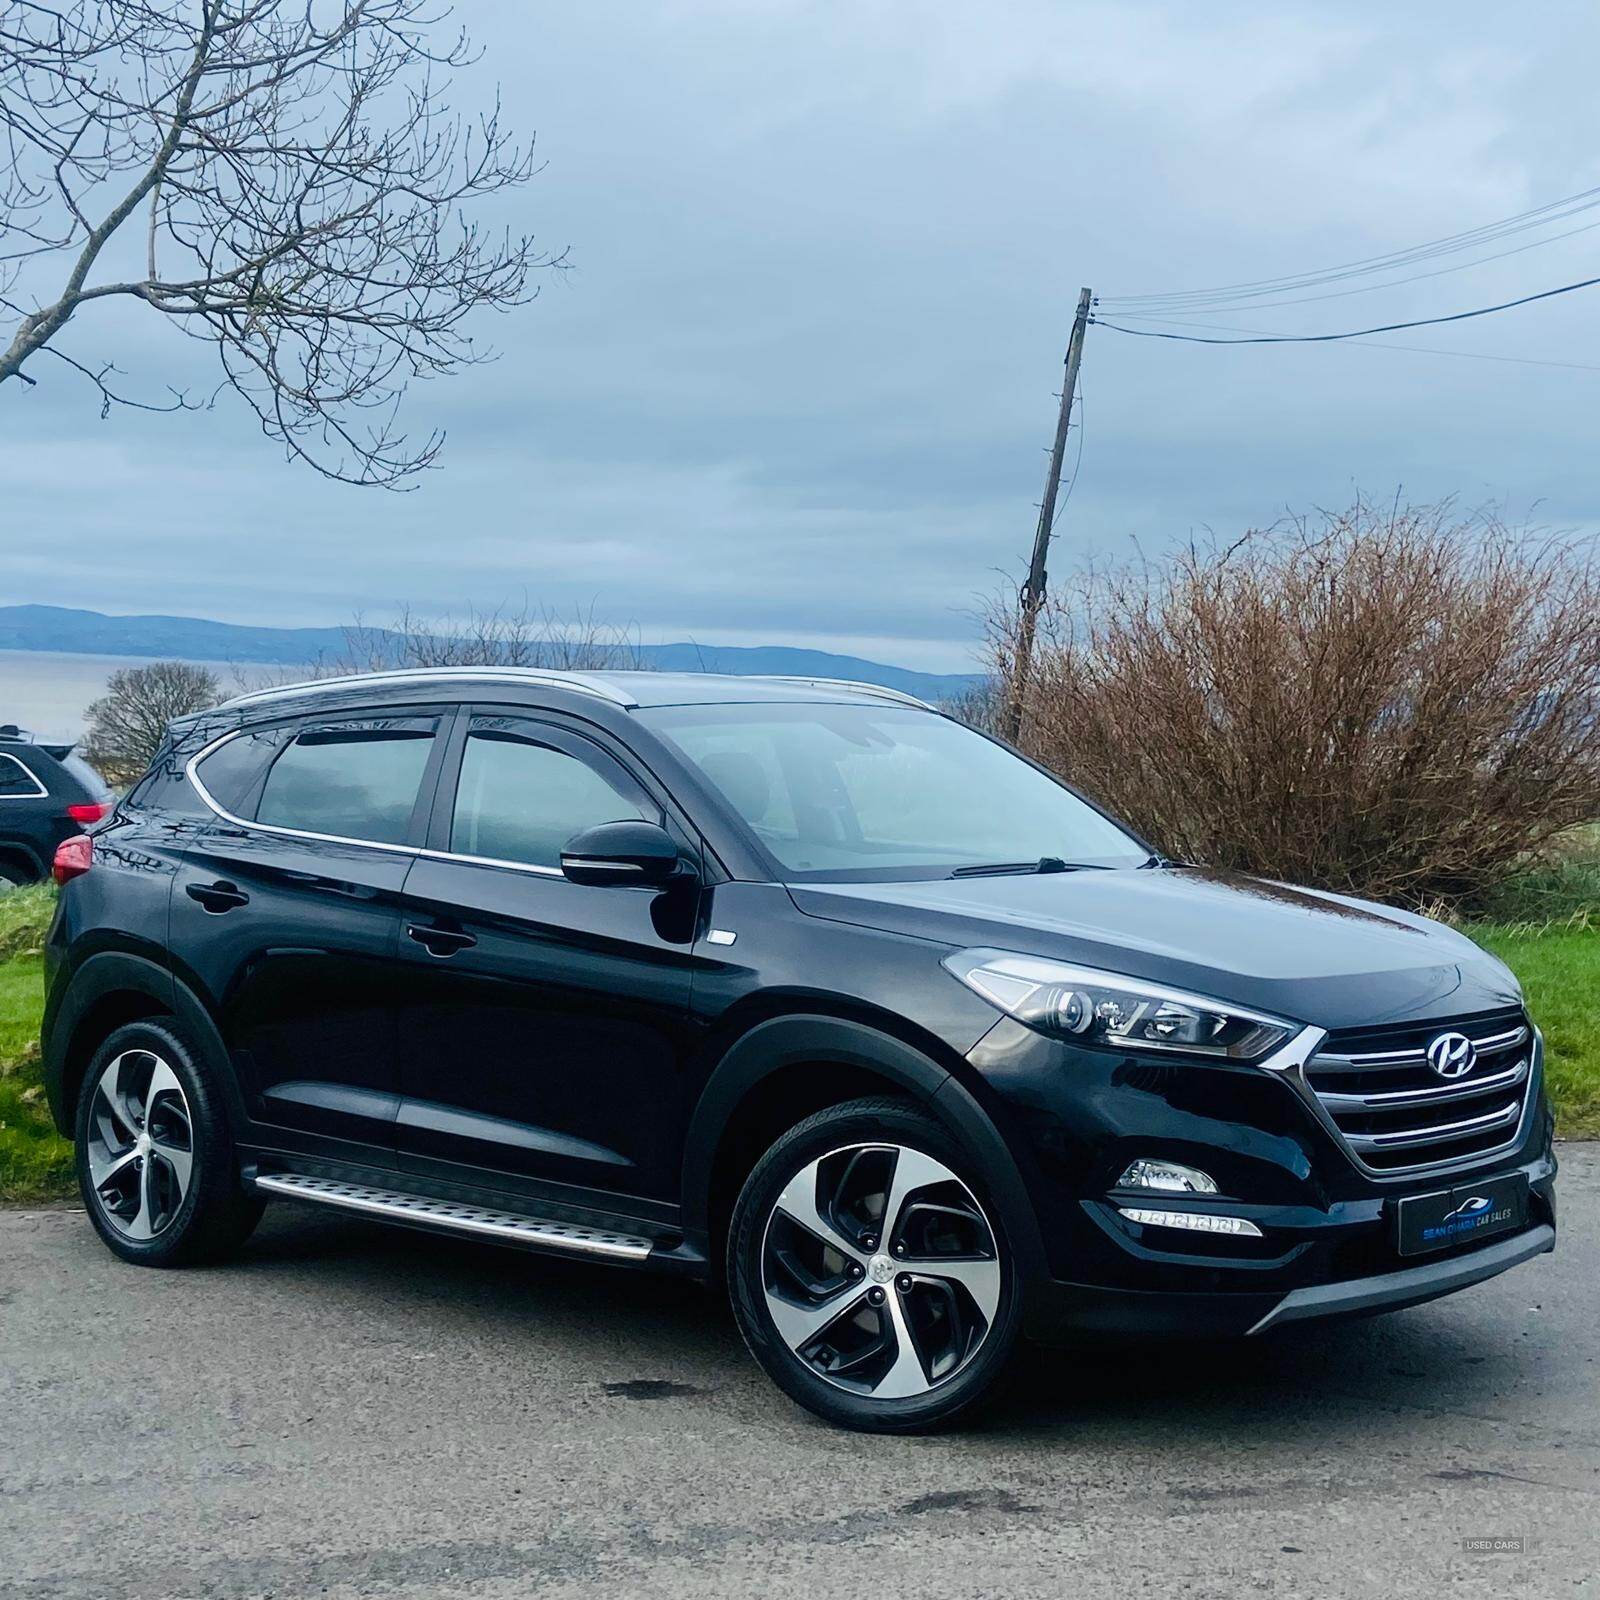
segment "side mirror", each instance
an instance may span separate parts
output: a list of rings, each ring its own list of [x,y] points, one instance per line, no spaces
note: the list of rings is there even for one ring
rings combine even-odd
[[[600,824],[582,831],[569,840],[561,852],[561,868],[568,881],[589,886],[661,887],[678,878],[686,869],[677,843],[662,825],[640,820],[626,820]]]

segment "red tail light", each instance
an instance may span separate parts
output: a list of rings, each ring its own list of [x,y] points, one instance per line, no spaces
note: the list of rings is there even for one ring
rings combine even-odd
[[[70,804],[66,809],[67,816],[77,823],[86,825],[100,821],[110,813],[113,808],[113,801]]]
[[[63,885],[72,879],[87,873],[92,865],[93,841],[89,835],[75,835],[65,840],[57,847],[52,864],[52,875],[57,885]]]

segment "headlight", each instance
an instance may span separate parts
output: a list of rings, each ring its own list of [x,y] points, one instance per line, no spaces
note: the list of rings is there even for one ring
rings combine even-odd
[[[1224,1003],[1118,974],[990,949],[972,949],[947,957],[944,964],[950,972],[1003,1012],[1043,1032],[1077,1042],[1119,1049],[1182,1052],[1248,1062],[1264,1058],[1298,1031],[1294,1024]]]

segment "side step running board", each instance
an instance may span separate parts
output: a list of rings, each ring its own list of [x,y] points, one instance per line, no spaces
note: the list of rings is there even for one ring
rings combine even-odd
[[[348,1182],[300,1174],[274,1173],[256,1175],[255,1188],[266,1193],[355,1212],[380,1220],[474,1236],[527,1247],[595,1257],[639,1261],[648,1258],[655,1244],[650,1238],[586,1226],[537,1218],[433,1197],[381,1189]]]

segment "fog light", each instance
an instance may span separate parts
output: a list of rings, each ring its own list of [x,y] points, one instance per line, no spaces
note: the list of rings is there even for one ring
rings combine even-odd
[[[1123,1216],[1131,1221],[1145,1225],[1173,1228],[1182,1230],[1250,1237],[1263,1237],[1261,1229],[1250,1220],[1238,1217],[1200,1213],[1125,1207],[1120,1209]]]
[[[1140,1159],[1132,1162],[1123,1173],[1116,1186],[1120,1188],[1140,1188],[1176,1193],[1217,1194],[1218,1186],[1209,1175],[1197,1169],[1163,1160]]]

